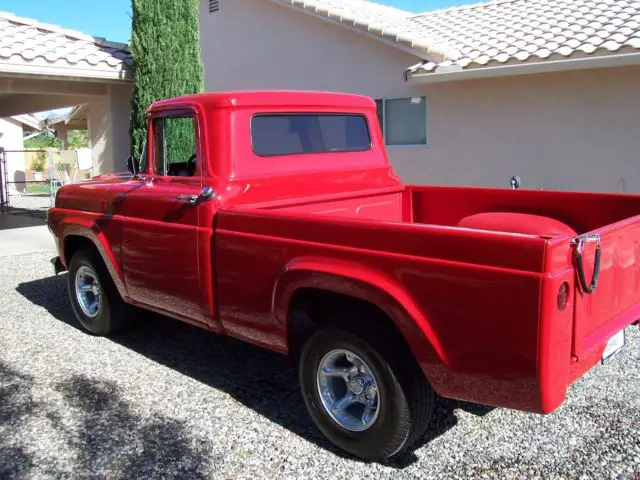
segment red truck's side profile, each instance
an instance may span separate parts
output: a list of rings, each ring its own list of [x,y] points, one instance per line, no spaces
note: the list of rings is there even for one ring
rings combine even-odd
[[[149,109],[147,149],[133,173],[106,175],[60,188],[47,220],[58,246],[57,271],[68,270],[69,297],[78,321],[92,334],[107,335],[127,325],[137,306],[286,354],[297,360],[302,396],[315,423],[334,444],[354,455],[369,459],[389,457],[410,446],[427,428],[435,395],[538,413],[550,413],[562,404],[569,384],[623,346],[624,328],[640,319],[640,195],[418,186],[402,184],[389,166],[373,100],[362,96],[313,92],[234,92],[196,95],[156,102]]]

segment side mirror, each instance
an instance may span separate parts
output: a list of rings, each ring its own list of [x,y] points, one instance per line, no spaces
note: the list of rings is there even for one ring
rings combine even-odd
[[[137,175],[139,170],[139,166],[137,161],[135,160],[133,156],[129,156],[127,160],[127,167],[128,171],[134,175]]]

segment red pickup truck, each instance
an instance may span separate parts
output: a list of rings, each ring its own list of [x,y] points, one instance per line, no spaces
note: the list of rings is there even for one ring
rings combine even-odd
[[[139,306],[292,356],[297,362],[303,399],[319,429],[335,444],[354,455],[369,459],[389,457],[410,446],[428,427],[435,395],[539,413],[550,413],[562,404],[569,384],[624,345],[624,329],[640,319],[640,196],[586,193],[402,185],[388,162],[373,100],[361,96],[310,92],[240,92],[195,95],[157,102],[148,109],[148,147],[131,174],[104,175],[59,189],[47,221],[57,243],[56,271],[67,270],[70,302],[81,325],[92,334],[107,335],[126,325]]]

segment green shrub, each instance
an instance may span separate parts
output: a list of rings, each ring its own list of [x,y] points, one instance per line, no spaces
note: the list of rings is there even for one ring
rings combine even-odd
[[[199,34],[199,0],[175,0],[169,1],[147,0],[132,0],[132,32],[131,51],[133,59],[133,78],[134,82],[130,133],[131,137],[132,153],[136,158],[140,156],[146,137],[147,121],[146,108],[156,100],[201,92],[204,88],[204,74],[200,57]]]

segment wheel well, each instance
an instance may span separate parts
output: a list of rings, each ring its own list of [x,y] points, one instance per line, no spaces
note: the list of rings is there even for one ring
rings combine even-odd
[[[68,267],[72,257],[78,251],[82,249],[90,249],[94,251],[99,257],[99,252],[95,245],[91,240],[86,237],[78,235],[70,235],[65,238],[64,245],[64,255],[65,265]]]
[[[353,313],[353,323],[345,327],[352,331],[365,328],[369,331],[373,330],[383,338],[405,347],[405,352],[412,353],[401,333],[391,318],[375,304],[352,296],[315,288],[300,288],[294,294],[291,300],[288,313],[287,324],[289,352],[293,358],[297,359],[304,343],[313,333],[324,326],[332,325],[332,312],[348,310]]]

